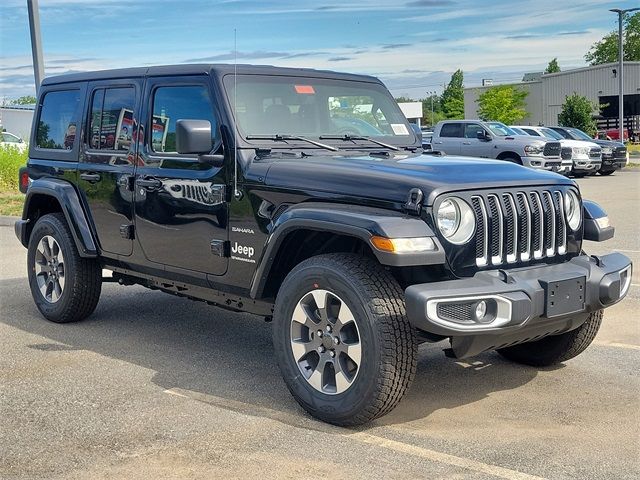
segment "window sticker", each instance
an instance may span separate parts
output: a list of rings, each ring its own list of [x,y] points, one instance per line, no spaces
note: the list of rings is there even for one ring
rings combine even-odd
[[[395,135],[409,135],[409,134],[408,130],[404,124],[390,124],[391,127]]]

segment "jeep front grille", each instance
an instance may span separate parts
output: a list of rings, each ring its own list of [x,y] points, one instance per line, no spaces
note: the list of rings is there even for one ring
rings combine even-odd
[[[541,191],[519,191],[472,196],[471,201],[477,220],[475,239],[476,266],[480,267],[533,260],[565,254],[567,250],[567,233],[564,212],[564,197],[560,190],[543,190]]]
[[[560,142],[547,142],[545,145],[543,153],[544,156],[560,156],[561,154],[561,146]]]

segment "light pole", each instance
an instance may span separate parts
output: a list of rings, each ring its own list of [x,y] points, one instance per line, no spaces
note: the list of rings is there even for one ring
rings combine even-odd
[[[431,102],[431,112],[430,123],[433,128],[434,120],[434,96],[436,93],[435,91],[431,91],[430,92],[426,92],[428,96],[429,95]]]
[[[29,22],[33,61],[36,92],[37,96],[44,74],[44,68],[42,50],[42,44],[41,39],[38,0],[27,0]]]
[[[618,34],[619,47],[618,51],[619,57],[619,66],[618,70],[619,82],[619,138],[620,142],[624,143],[624,89],[623,91],[624,83],[623,79],[624,57],[623,34],[623,20],[625,14],[634,11],[640,10],[640,8],[632,8],[630,9],[610,9],[610,11],[618,14],[618,21],[619,25]]]

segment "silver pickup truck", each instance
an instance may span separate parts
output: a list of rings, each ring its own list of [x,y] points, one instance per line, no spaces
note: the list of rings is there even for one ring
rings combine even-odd
[[[505,160],[533,168],[549,170],[560,173],[564,173],[561,158],[561,142],[534,137],[518,135],[505,125],[499,122],[487,122],[476,120],[449,120],[439,122],[435,127],[431,144],[434,152],[443,152],[449,155],[457,155]]]

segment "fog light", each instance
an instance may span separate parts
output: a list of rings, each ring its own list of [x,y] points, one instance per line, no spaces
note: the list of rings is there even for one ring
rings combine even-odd
[[[474,312],[475,317],[476,321],[481,322],[484,318],[487,312],[487,305],[486,301],[482,300],[476,304]]]

